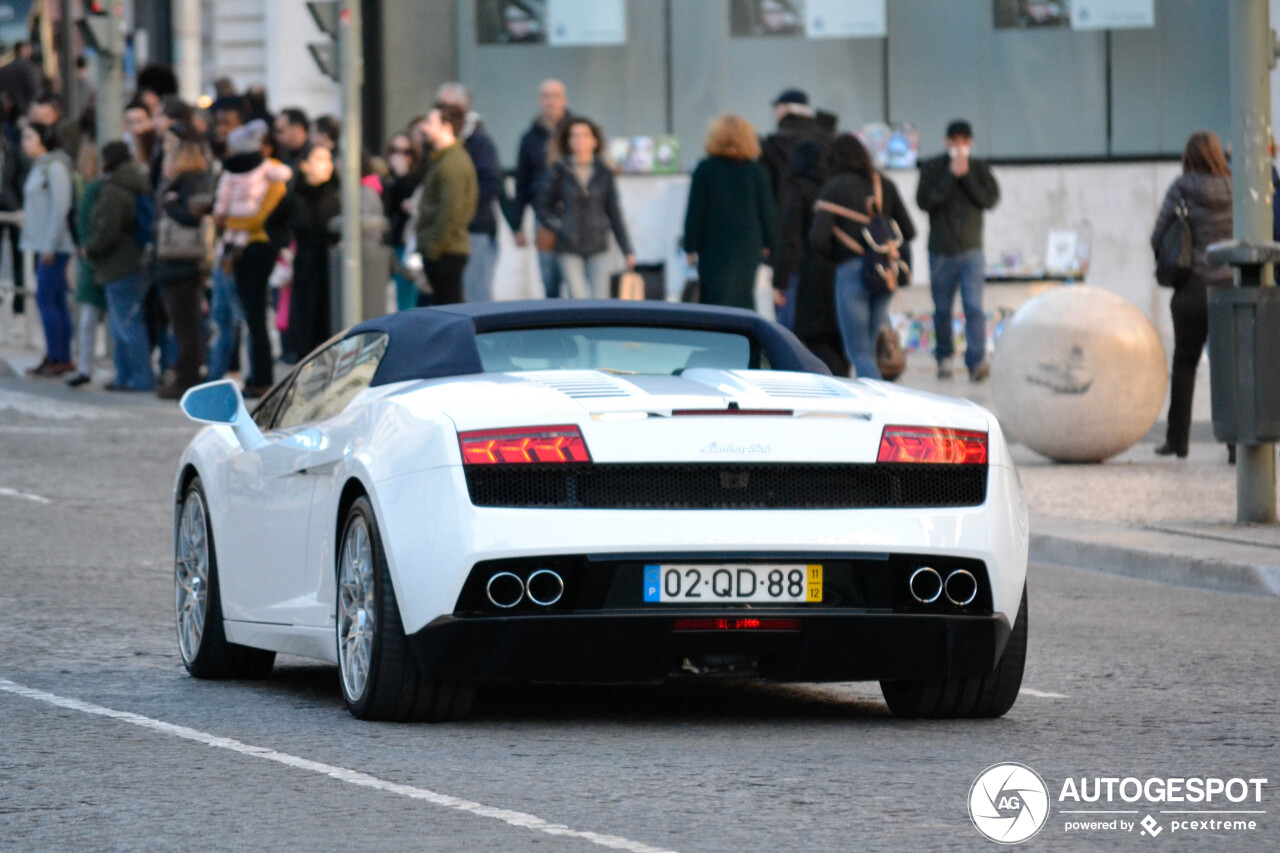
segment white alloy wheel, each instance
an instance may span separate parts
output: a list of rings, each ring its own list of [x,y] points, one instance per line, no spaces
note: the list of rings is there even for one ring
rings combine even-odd
[[[207,516],[202,493],[196,489],[188,493],[180,518],[175,559],[175,600],[180,651],[185,666],[192,665],[201,648],[209,602],[209,541],[207,529]]]
[[[359,701],[364,694],[373,660],[376,612],[375,567],[368,526],[364,517],[354,513],[348,521],[343,537],[338,582],[337,643],[343,688],[349,702]]]

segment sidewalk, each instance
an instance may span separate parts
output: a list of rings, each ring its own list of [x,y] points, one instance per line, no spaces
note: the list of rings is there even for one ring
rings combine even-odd
[[[1280,596],[1280,525],[1239,525],[1235,523],[1235,468],[1227,464],[1226,448],[1213,440],[1210,418],[1207,363],[1203,361],[1197,381],[1189,457],[1182,459],[1154,456],[1154,448],[1163,441],[1164,416],[1143,440],[1128,451],[1102,464],[1057,464],[1018,444],[1012,450],[1026,492],[1031,518],[1031,561],[1090,569],[1146,579],[1229,592]],[[990,383],[971,384],[961,368],[951,381],[936,380],[932,358],[912,353],[901,384],[927,391],[966,397],[994,410]]]

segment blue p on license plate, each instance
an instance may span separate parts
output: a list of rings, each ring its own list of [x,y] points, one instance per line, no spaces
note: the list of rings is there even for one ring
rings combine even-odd
[[[727,603],[821,603],[823,596],[823,566],[819,564],[802,565],[792,564],[647,564],[644,568],[643,598],[646,603],[674,603],[711,605]]]

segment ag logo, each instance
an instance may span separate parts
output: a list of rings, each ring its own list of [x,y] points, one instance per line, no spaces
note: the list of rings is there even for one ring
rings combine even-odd
[[[1024,765],[1010,762],[993,765],[979,775],[970,790],[968,806],[971,819],[977,829],[990,840],[1005,844],[1019,843],[1033,837],[1046,823],[1049,813],[1049,794],[1043,779],[1034,771]]]

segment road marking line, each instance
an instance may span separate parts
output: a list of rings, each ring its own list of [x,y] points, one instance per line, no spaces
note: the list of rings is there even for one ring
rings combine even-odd
[[[531,814],[494,807],[421,788],[388,781],[368,774],[307,759],[132,713],[113,709],[31,688],[0,678],[0,690],[62,708],[117,720],[192,741],[328,776],[342,782],[427,802],[431,804],[501,821],[516,827],[545,833],[554,836],[581,839],[603,847],[637,853],[673,853],[667,850],[617,836],[573,829],[561,824],[554,824]]]
[[[0,487],[0,496],[14,497],[31,501],[41,504],[47,505],[52,503],[51,499],[46,498],[35,494],[22,492],[6,487]]]
[[[1040,698],[1061,699],[1069,698],[1066,695],[1052,692],[1041,691],[1030,688],[1022,687],[1019,692],[1021,693]]]

